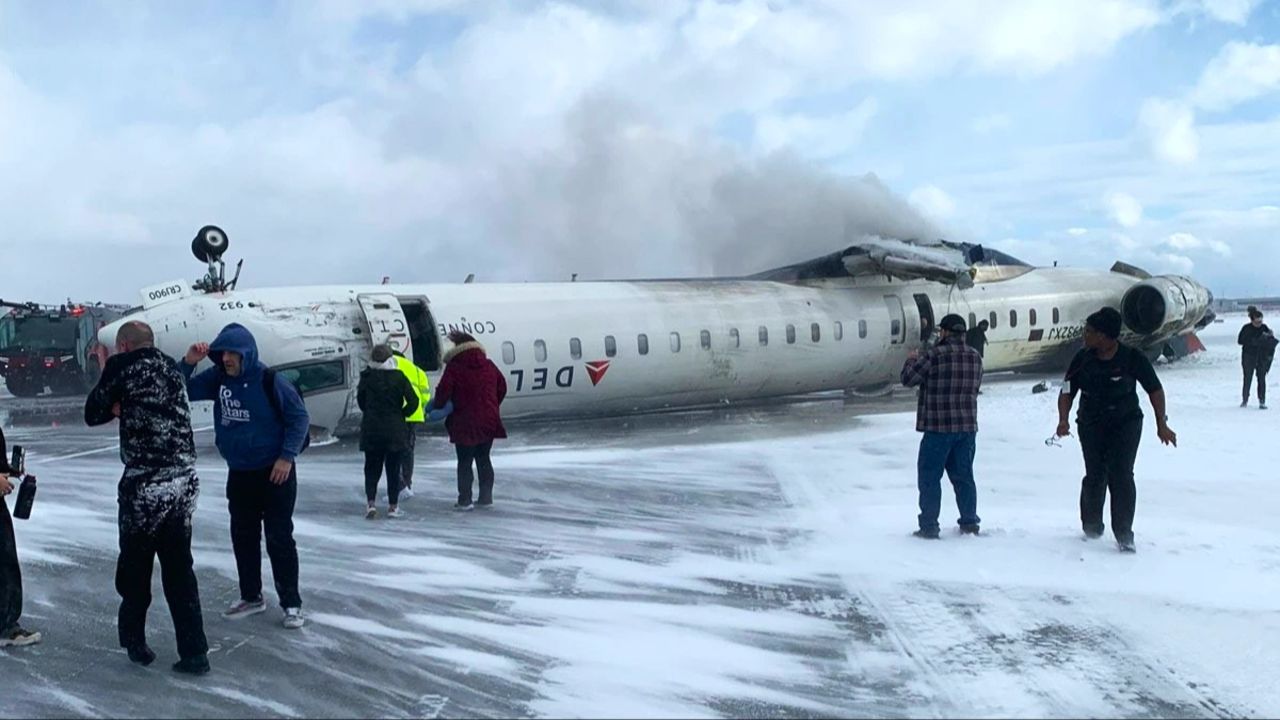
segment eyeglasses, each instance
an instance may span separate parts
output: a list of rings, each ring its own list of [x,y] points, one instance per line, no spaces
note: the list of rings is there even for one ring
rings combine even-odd
[[[1059,436],[1055,434],[1051,436],[1045,440],[1045,445],[1053,447],[1063,447]],[[1069,434],[1063,437],[1071,437],[1071,435]]]

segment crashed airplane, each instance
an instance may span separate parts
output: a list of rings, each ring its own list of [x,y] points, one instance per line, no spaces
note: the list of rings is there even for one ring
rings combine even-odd
[[[448,331],[458,329],[476,336],[508,378],[509,393],[502,412],[510,418],[608,415],[647,412],[837,390],[854,393],[881,392],[894,386],[906,355],[926,341],[938,317],[957,312],[972,324],[989,320],[986,371],[1060,370],[1078,347],[1086,316],[1104,305],[1120,308],[1125,324],[1122,340],[1155,356],[1177,356],[1199,348],[1193,332],[1212,321],[1210,292],[1196,281],[1177,275],[1154,276],[1119,262],[1110,271],[1033,267],[1006,254],[965,243],[866,238],[834,254],[742,278],[495,284],[357,285],[237,289],[239,273],[227,282],[222,257],[228,246],[226,234],[215,226],[205,226],[191,243],[195,256],[208,265],[208,274],[194,285],[179,280],[143,289],[143,306],[99,333],[109,347],[121,322],[137,319],[151,324],[161,350],[180,357],[192,343],[211,340],[226,323],[239,322],[256,335],[262,360],[290,378],[303,393],[317,437],[357,433],[356,383],[374,344],[388,342],[437,380]]]

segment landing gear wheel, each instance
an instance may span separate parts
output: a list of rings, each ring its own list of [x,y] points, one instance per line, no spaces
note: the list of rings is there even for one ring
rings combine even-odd
[[[196,235],[192,242],[192,251],[196,258],[202,262],[218,261],[228,249],[229,241],[224,231],[217,226],[209,225],[201,228]]]

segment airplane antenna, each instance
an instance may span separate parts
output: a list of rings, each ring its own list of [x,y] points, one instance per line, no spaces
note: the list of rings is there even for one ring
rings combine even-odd
[[[469,273],[464,280],[464,284],[469,284],[473,282],[475,277],[475,273]]]

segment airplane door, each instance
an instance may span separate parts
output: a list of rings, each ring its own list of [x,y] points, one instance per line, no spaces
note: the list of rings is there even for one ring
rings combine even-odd
[[[890,322],[890,331],[891,345],[901,344],[905,342],[905,312],[900,298],[894,295],[885,295],[884,299],[888,310],[888,314]]]
[[[407,320],[397,298],[390,294],[361,294],[357,298],[370,329],[370,338],[373,345],[386,343],[394,350],[399,351],[412,361],[412,348]]]
[[[914,298],[918,308],[920,319],[920,335],[921,341],[927,341],[934,329],[935,321],[933,310],[930,298],[927,294],[914,294]]]

